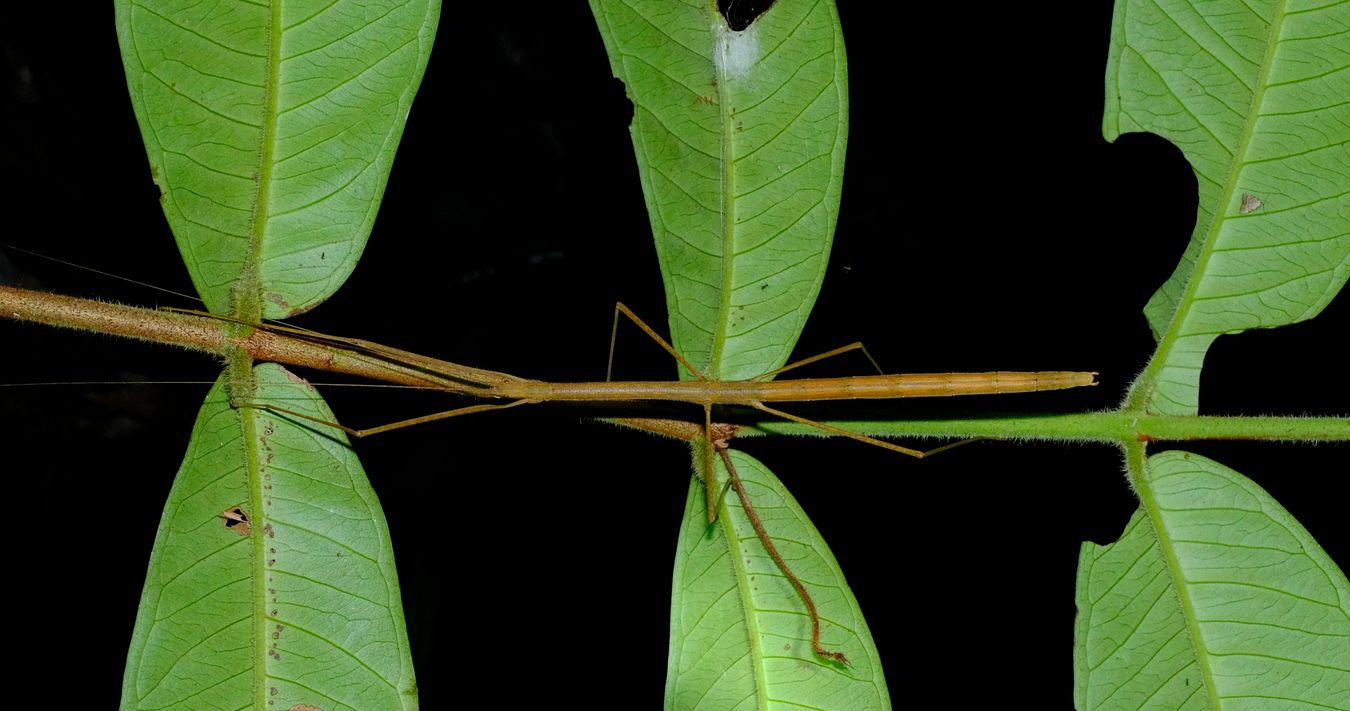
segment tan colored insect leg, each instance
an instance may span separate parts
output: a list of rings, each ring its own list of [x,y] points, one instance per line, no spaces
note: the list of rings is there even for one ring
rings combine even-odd
[[[750,379],[755,382],[763,381],[785,372],[832,357],[856,350],[860,350],[877,371],[880,374],[885,374],[877,362],[870,354],[861,342],[856,342],[810,357],[790,363],[780,368],[773,370]]]
[[[263,403],[252,403],[232,404],[232,406],[262,410],[303,419],[338,429],[354,437],[364,437],[416,425],[432,422],[457,416],[510,408],[526,404],[531,404],[538,401],[521,399],[502,404],[482,404],[464,407],[399,421],[372,428],[356,429],[299,412]]]
[[[803,584],[780,554],[759,517],[729,455],[729,448],[725,442],[719,442],[715,446],[727,471],[729,484],[735,489],[741,502],[743,511],[750,522],[763,547],[792,586],[807,609],[812,626],[811,643],[813,653],[820,657],[845,664],[849,663],[844,653],[827,651],[820,643],[820,622],[819,615],[815,602]]]
[[[966,444],[976,441],[981,438],[969,439],[947,444],[930,450],[919,450],[905,447],[872,437],[856,433],[831,425],[815,421],[769,407],[760,402],[752,402],[752,406],[760,410],[788,420],[813,427],[827,432],[859,441],[920,459]]]
[[[607,383],[611,378],[614,350],[620,314],[625,315],[645,333],[654,340],[668,353],[700,380],[709,380],[708,376],[694,366],[671,345],[622,303],[618,302],[615,307],[615,311],[611,337],[611,345],[606,376]]]

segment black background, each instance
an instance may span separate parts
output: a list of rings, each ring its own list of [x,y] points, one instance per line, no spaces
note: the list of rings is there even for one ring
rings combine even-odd
[[[1174,267],[1193,221],[1195,182],[1178,150],[1150,135],[1103,142],[1099,118],[1112,3],[925,8],[883,17],[875,3],[839,2],[850,61],[851,128],[843,201],[830,269],[797,356],[861,339],[889,372],[1075,368],[1102,372],[1095,390],[965,401],[959,407],[987,412],[1082,411],[1114,406],[1153,348],[1140,308]],[[602,379],[613,303],[621,300],[664,330],[664,294],[626,126],[631,112],[584,2],[447,6],[367,252],[345,288],[298,324],[531,377],[559,380]],[[585,410],[541,408],[477,416],[365,440],[356,445],[390,521],[424,709],[448,708],[470,690],[514,706],[520,697],[584,699],[589,707],[650,708],[660,703],[666,670],[671,561],[691,467],[683,445],[589,421]],[[869,621],[897,705],[916,688],[1071,707],[1074,570],[1081,540],[1113,541],[1134,507],[1116,450],[1106,446],[979,443],[921,462],[855,443],[804,439],[743,442],[784,480],[831,545]],[[0,390],[0,470],[8,487],[12,648],[26,658],[25,685],[51,691],[66,707],[112,708],[157,521],[205,385],[18,387]],[[4,19],[4,241],[175,290],[191,289],[161,213],[126,93],[110,5],[73,11],[50,4]],[[1219,339],[1206,360],[1201,407],[1206,414],[1346,414],[1347,378],[1338,342],[1350,322],[1344,297],[1311,323]],[[168,348],[0,322],[0,382],[211,379],[219,369],[209,359]],[[1187,447],[1242,470],[1278,498],[1339,562],[1350,559],[1344,512],[1346,447],[1203,442]],[[60,292],[146,305],[191,303],[3,250],[8,278]],[[330,388],[324,392],[345,423],[366,426],[447,407],[434,395]],[[667,380],[674,366],[633,330],[619,339],[619,376]],[[892,418],[953,412],[953,404],[912,401],[886,407]],[[802,375],[866,373],[866,362],[841,358]]]

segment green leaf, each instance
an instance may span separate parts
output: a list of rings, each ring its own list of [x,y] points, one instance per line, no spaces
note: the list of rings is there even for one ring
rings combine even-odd
[[[756,376],[781,366],[789,356],[820,289],[837,216],[847,129],[845,49],[833,2],[777,2],[744,31],[730,32],[712,0],[592,0],[591,5],[607,47],[613,71],[624,83],[635,108],[631,130],[666,291],[673,345],[713,379],[732,380]]]
[[[1105,546],[1083,544],[1077,580],[1078,615],[1075,647],[1076,707],[1082,711],[1101,709],[1199,709],[1350,708],[1350,583],[1307,531],[1264,490],[1240,474],[1207,458],[1174,450],[1150,457],[1143,472],[1132,471],[1143,502],[1118,542]]]
[[[264,3],[201,3],[188,0],[116,0],[116,22],[129,89],[164,210],[195,285],[211,312],[278,319],[311,308],[331,295],[352,271],[369,235],[410,105],[426,64],[439,12],[439,0],[414,0],[396,5],[348,0],[304,0]]]
[[[208,395],[197,420],[187,454],[170,493],[155,542],[125,671],[121,708],[193,711],[205,709],[288,709],[304,703],[328,711],[416,710],[417,696],[388,530],[377,499],[349,445],[294,421],[254,409],[231,410],[222,378]],[[258,397],[331,422],[333,416],[312,388],[276,365],[257,366]],[[221,517],[238,509],[247,517],[247,526]]]
[[[734,450],[730,455],[755,507],[775,546],[811,594],[822,618],[821,644],[848,657],[849,667],[818,659],[811,650],[811,623],[801,600],[760,543],[734,491],[721,498],[718,522],[708,526],[702,482],[694,481],[690,487],[676,553],[666,709],[763,709],[772,705],[864,711],[891,708],[879,657],[861,612],[829,548],[794,499],[770,471],[750,456]],[[718,464],[722,483],[727,472]]]
[[[1150,301],[1145,313],[1160,342],[1157,354],[1137,384],[1131,402],[1165,414],[1197,413],[1199,376],[1205,353],[1217,335],[1299,322],[1317,315],[1350,277],[1350,104],[1344,98],[1350,95],[1350,4],[1302,0],[1289,2],[1224,0],[1197,4],[1184,0],[1120,0],[1116,7],[1108,66],[1104,133],[1109,141],[1126,132],[1150,131],[1178,144],[1193,168],[1199,185],[1198,221],[1178,269]],[[1129,202],[1147,207],[1147,191],[1142,186]]]

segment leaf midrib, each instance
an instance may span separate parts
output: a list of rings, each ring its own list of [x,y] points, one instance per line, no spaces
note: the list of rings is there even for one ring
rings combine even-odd
[[[269,0],[268,50],[259,156],[256,177],[255,205],[249,231],[249,241],[239,278],[234,288],[234,297],[230,306],[232,316],[254,322],[261,321],[263,313],[261,262],[263,242],[269,217],[269,202],[279,114],[277,110],[281,54],[281,0]]]
[[[734,269],[734,248],[736,216],[735,203],[734,147],[733,142],[734,128],[731,98],[727,85],[727,76],[722,62],[714,58],[720,128],[721,200],[722,257],[720,261],[721,277],[718,312],[707,375],[714,380],[720,379],[723,354],[728,336],[728,330],[731,320],[731,303]],[[714,12],[712,37],[714,54],[723,52],[723,37],[734,34],[719,12]]]
[[[1146,510],[1169,574],[1172,580],[1171,587],[1175,590],[1197,668],[1200,672],[1207,699],[1211,705],[1220,698],[1213,675],[1212,666],[1197,620],[1197,615],[1173,542],[1161,516],[1161,510],[1152,488],[1152,468],[1143,443],[1130,443],[1125,450],[1130,472],[1142,505]]]
[[[263,314],[261,256],[267,221],[272,169],[279,115],[277,109],[281,48],[281,0],[269,0],[268,52],[264,102],[254,212],[249,232],[249,242],[230,307],[233,316],[250,321],[261,321]],[[255,531],[252,554],[253,594],[253,704],[255,709],[266,709],[268,669],[266,653],[267,625],[265,550],[265,516],[262,486],[262,463],[254,443],[260,443],[256,410],[238,410],[243,432],[249,495],[254,514]],[[251,372],[251,364],[240,363],[236,367],[247,368]]]

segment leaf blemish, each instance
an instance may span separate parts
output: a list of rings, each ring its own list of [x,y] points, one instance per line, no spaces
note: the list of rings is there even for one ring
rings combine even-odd
[[[1244,215],[1249,214],[1261,208],[1264,204],[1262,200],[1250,193],[1244,193],[1241,196],[1241,204],[1239,212]]]
[[[241,507],[232,507],[218,515],[222,520],[224,528],[234,532],[243,537],[251,535],[251,524],[247,515]]]
[[[714,50],[714,60],[720,74],[731,79],[740,79],[746,77],[759,59],[759,47],[757,30],[753,25],[744,31],[739,32],[733,31],[723,25],[715,29],[716,43]]]

